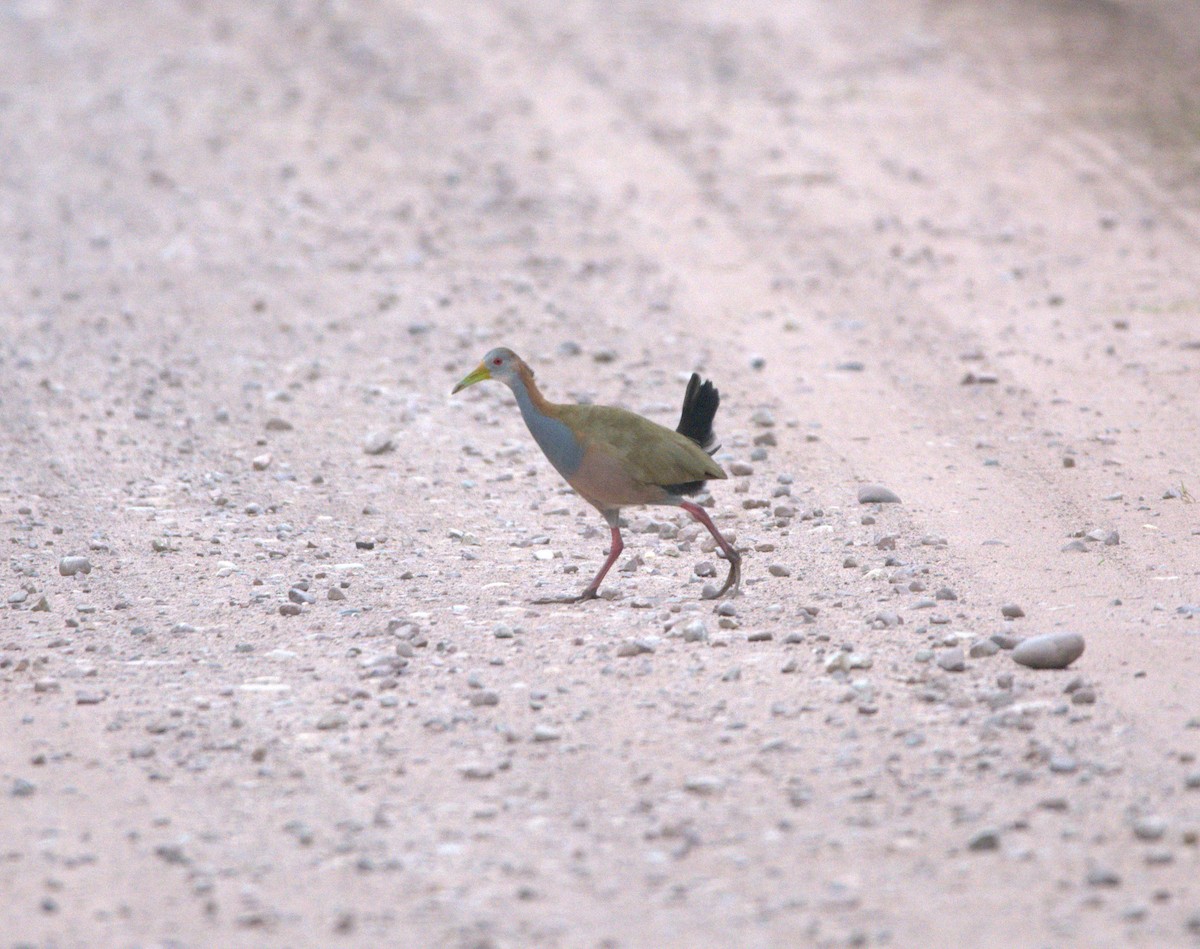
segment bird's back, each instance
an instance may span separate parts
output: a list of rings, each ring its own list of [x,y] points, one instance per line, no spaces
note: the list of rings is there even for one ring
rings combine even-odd
[[[669,487],[712,479],[725,479],[726,473],[697,442],[684,435],[634,413],[617,407],[590,405],[562,405],[554,407],[556,415],[578,436],[586,451],[594,451],[618,460],[631,479],[639,484]]]

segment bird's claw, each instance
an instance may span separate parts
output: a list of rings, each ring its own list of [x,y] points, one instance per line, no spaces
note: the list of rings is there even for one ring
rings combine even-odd
[[[532,603],[536,605],[569,605],[587,601],[598,597],[597,591],[589,588],[580,594],[572,596],[549,597],[533,600]]]
[[[740,575],[741,559],[739,555],[736,559],[731,559],[729,572],[726,580],[722,587],[711,595],[702,595],[702,599],[711,600],[721,599],[732,589],[732,596],[740,594]]]

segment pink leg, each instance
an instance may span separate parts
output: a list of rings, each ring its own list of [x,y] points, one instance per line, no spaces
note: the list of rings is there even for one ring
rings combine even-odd
[[[607,559],[587,589],[581,594],[580,599],[584,600],[594,598],[598,595],[598,589],[607,573],[622,553],[624,546],[623,541],[617,526],[611,526],[611,545],[609,554]]]
[[[741,558],[738,553],[721,534],[705,510],[695,503],[688,501],[681,501],[680,506],[698,521],[705,526],[716,541],[730,564],[729,574],[722,588],[711,599],[720,598],[732,587],[736,595],[740,584],[740,570]]]
[[[625,547],[618,527],[614,524],[610,524],[611,532],[611,546],[607,559],[589,586],[580,594],[576,596],[555,598],[546,598],[533,601],[538,604],[562,604],[586,601],[597,597],[599,587],[607,573],[619,557]]]

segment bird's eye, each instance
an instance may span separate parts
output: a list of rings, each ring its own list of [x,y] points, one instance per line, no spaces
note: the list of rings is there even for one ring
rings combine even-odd
[[[493,365],[499,366],[503,364],[503,358],[497,357],[493,359]]]

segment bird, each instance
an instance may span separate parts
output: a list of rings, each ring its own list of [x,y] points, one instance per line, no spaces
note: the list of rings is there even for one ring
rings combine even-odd
[[[479,365],[455,386],[451,395],[485,380],[496,380],[511,388],[528,429],[546,457],[568,484],[603,516],[611,530],[611,545],[605,562],[589,585],[578,595],[534,602],[573,603],[597,598],[602,581],[624,549],[619,524],[620,509],[628,506],[661,505],[682,508],[709,531],[729,563],[729,573],[722,587],[704,598],[715,599],[740,589],[741,555],[717,528],[705,509],[687,497],[696,495],[710,479],[726,479],[726,473],[711,456],[717,449],[712,424],[720,401],[718,389],[694,372],[687,385],[679,424],[674,430],[619,407],[584,404],[559,404],[548,401],[538,388],[531,367],[508,347],[489,350]]]

